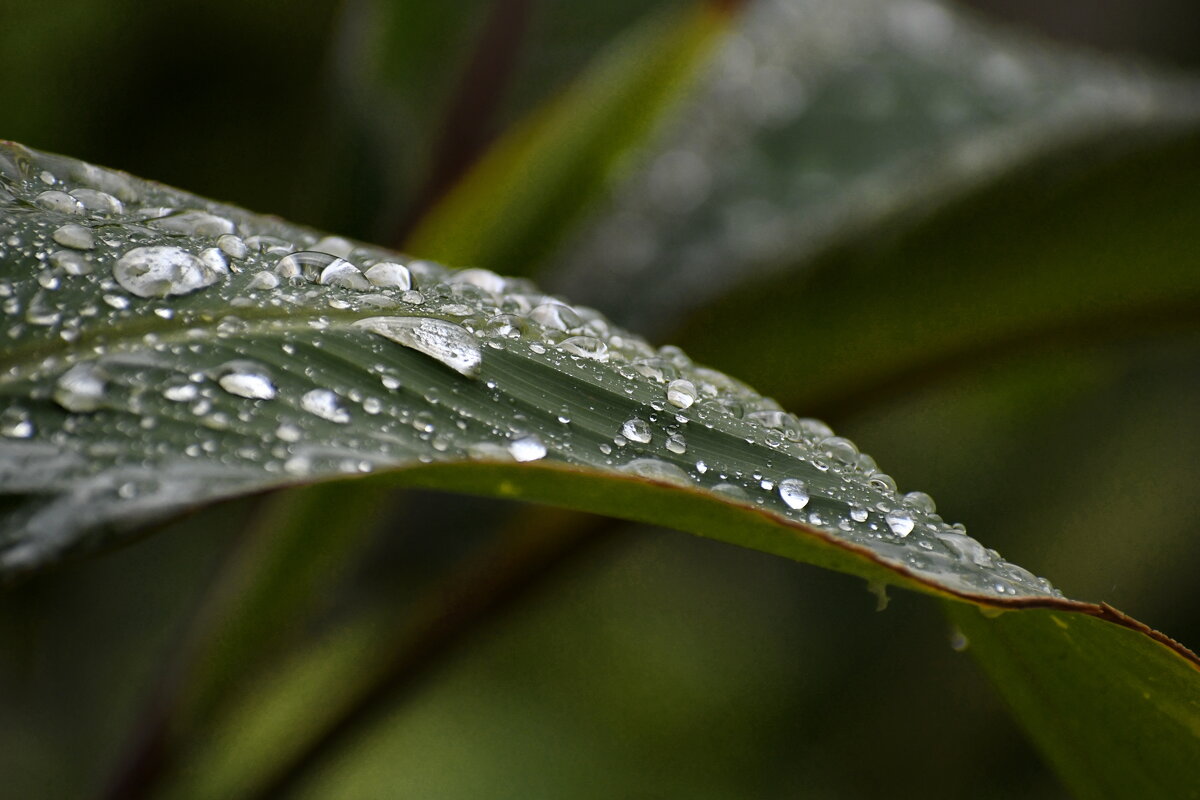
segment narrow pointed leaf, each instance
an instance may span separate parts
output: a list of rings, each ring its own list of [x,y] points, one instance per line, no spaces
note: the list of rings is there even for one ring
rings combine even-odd
[[[1200,89],[1196,82],[1037,40],[990,24],[950,3],[853,0],[832,7],[814,0],[751,5],[676,119],[591,225],[554,258],[556,288],[612,313],[618,321],[650,334],[669,333],[691,313],[724,299],[731,288],[759,279],[784,277],[793,284],[815,256],[843,243],[871,246],[1023,166],[1036,164],[1044,188],[1068,183],[1076,165],[1176,134],[1200,119]]]
[[[498,142],[425,217],[407,240],[409,249],[449,263],[474,264],[511,273],[527,273],[601,193],[616,169],[654,130],[657,122],[683,95],[729,21],[736,3],[702,2],[656,15],[616,42],[602,58],[560,96],[525,119]]]
[[[380,481],[532,500],[653,522],[880,581],[1024,615],[1039,607],[1088,618],[1096,648],[1127,647],[1179,702],[1151,704],[1138,712],[1140,729],[1179,738],[1177,753],[1200,754],[1196,709],[1185,698],[1198,682],[1194,655],[1109,608],[1073,601],[942,521],[923,493],[898,494],[890,477],[818,421],[797,418],[732,378],[694,364],[675,347],[654,348],[593,312],[544,295],[526,283],[481,270],[453,271],[284,223],[76,161],[8,144],[0,152],[4,323],[0,463],[5,499],[0,526],[0,570],[11,577],[198,503],[278,486],[380,472]],[[1063,657],[1044,669],[1096,670],[1095,663],[1070,649],[1070,636],[1045,627]],[[1066,700],[1069,706],[1108,702],[1103,689],[1124,674],[1103,669],[1103,676]],[[1155,743],[1150,735],[1113,758],[1140,759]],[[1187,776],[1177,769],[1160,785],[1183,789]],[[1015,640],[1030,653],[1041,647],[1032,636]],[[1097,797],[1115,785],[1101,781]]]

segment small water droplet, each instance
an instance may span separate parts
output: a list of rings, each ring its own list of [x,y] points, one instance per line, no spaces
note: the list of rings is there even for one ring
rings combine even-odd
[[[668,436],[665,445],[668,451],[678,454],[684,454],[687,448],[686,439],[680,434],[676,433]]]
[[[794,510],[802,509],[809,503],[810,497],[805,484],[800,479],[788,478],[781,481],[778,486],[778,492],[785,505]]]
[[[850,509],[850,518],[857,522],[865,522],[868,518],[869,514],[866,509],[858,507],[854,507]]]

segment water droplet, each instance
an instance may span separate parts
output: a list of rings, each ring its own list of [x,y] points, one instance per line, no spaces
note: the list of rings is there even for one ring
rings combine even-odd
[[[367,279],[355,265],[339,258],[324,268],[320,274],[319,279],[320,284],[362,291],[369,289],[371,285]]]
[[[216,243],[219,248],[231,258],[238,260],[244,259],[248,253],[248,248],[245,242],[238,236],[231,234],[224,234],[217,238]]]
[[[651,430],[647,422],[639,418],[633,418],[624,422],[621,429],[621,435],[627,440],[644,444],[650,442],[652,437]]]
[[[692,485],[691,478],[679,467],[674,464],[656,459],[646,458],[639,458],[622,465],[619,469],[624,472],[646,478],[682,485]]]
[[[85,210],[84,206],[74,197],[64,192],[51,190],[42,192],[35,197],[35,202],[42,208],[59,213],[70,214],[83,214]]]
[[[12,438],[24,439],[32,437],[35,432],[35,427],[27,412],[23,409],[11,406],[0,412],[0,435]]]
[[[608,345],[593,336],[572,336],[557,344],[559,348],[574,355],[603,362],[607,361],[609,357]]]
[[[177,402],[189,402],[195,399],[199,395],[199,390],[197,386],[189,381],[185,381],[178,383],[166,386],[162,391],[164,398],[170,401]]]
[[[62,270],[69,275],[76,276],[88,274],[92,271],[92,265],[82,254],[69,250],[59,250],[50,254],[49,263],[53,266]]]
[[[531,434],[512,439],[508,446],[508,453],[518,462],[536,461],[545,457],[548,449],[538,436]]]
[[[687,448],[686,441],[682,435],[676,433],[668,436],[665,445],[668,451],[678,454],[684,454]]]
[[[668,402],[677,407],[686,409],[693,405],[698,397],[698,393],[695,386],[691,381],[684,379],[677,379],[670,382],[667,387],[666,394]]]
[[[866,509],[858,507],[854,507],[850,509],[850,518],[859,523],[867,521],[869,514]]]
[[[114,216],[124,213],[124,207],[121,201],[108,192],[87,188],[78,188],[70,191],[71,195],[77,199],[87,210],[97,215]]]
[[[482,352],[476,339],[467,331],[457,324],[441,319],[417,317],[370,317],[355,322],[354,326],[371,332],[427,355],[465,376],[476,377],[480,373],[482,362]]]
[[[221,276],[198,258],[179,247],[169,246],[136,247],[126,253],[114,264],[113,274],[118,283],[129,292],[144,298],[186,294],[217,282]]]
[[[279,287],[279,280],[278,276],[270,272],[264,271],[259,271],[253,275],[246,285],[249,290],[270,290]]]
[[[218,378],[218,384],[228,393],[248,399],[269,400],[276,396],[276,387],[258,364],[246,361],[234,361],[224,365]]]
[[[302,431],[298,426],[288,423],[282,423],[275,429],[275,436],[282,441],[290,443],[294,443],[298,441],[302,438]]]
[[[292,280],[303,280],[315,283],[319,281],[324,268],[344,260],[337,256],[325,252],[309,251],[290,252],[276,262],[274,269],[275,274],[281,278]]]
[[[377,287],[390,288],[396,288],[407,291],[412,285],[411,274],[408,268],[401,264],[393,262],[381,262],[373,265],[365,271],[365,276],[369,283]]]
[[[67,370],[57,380],[53,396],[56,402],[66,410],[72,412],[91,412],[101,407],[106,387],[104,379],[93,364],[79,364]]]
[[[448,277],[451,282],[470,284],[494,295],[499,295],[505,293],[507,286],[507,281],[499,275],[489,270],[478,268],[462,269]]]
[[[778,493],[785,504],[792,510],[798,510],[803,508],[809,503],[810,497],[805,484],[801,481],[793,478],[788,478],[781,481],[778,486]]]
[[[192,209],[173,213],[167,216],[156,218],[150,221],[154,226],[166,230],[187,235],[215,236],[230,235],[235,232],[235,224],[230,220],[205,211]]]
[[[312,247],[312,251],[332,255],[342,259],[349,259],[353,250],[353,244],[348,240],[342,237],[334,236],[327,236],[316,242]]]
[[[970,642],[966,635],[958,627],[953,627],[950,632],[949,641],[951,648],[956,652],[963,652],[968,649]]]
[[[53,238],[58,244],[80,250],[89,250],[95,248],[95,241],[92,231],[88,228],[72,222],[58,227],[52,234]]]
[[[529,318],[544,328],[562,331],[568,331],[579,327],[583,324],[583,320],[575,310],[565,304],[554,302],[538,305],[530,311]]]
[[[338,395],[329,389],[314,389],[307,392],[301,397],[300,404],[302,409],[309,413],[335,423],[344,424],[350,422],[350,416],[347,410],[342,407]]]
[[[913,491],[905,494],[902,499],[904,505],[921,513],[926,514],[933,514],[936,510],[936,506],[932,497],[925,492],[917,491]]]
[[[886,512],[885,519],[886,523],[894,534],[903,538],[908,536],[913,530],[915,526],[914,520],[908,513],[897,510]]]

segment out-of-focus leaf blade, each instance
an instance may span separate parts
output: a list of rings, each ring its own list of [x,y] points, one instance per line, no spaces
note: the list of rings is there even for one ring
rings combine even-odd
[[[529,272],[603,189],[613,173],[639,144],[644,142],[662,115],[682,96],[729,21],[734,4],[703,2],[654,16],[616,42],[602,58],[560,96],[515,127],[493,147],[423,219],[406,243],[409,250],[449,263],[475,264],[510,273]]]
[[[1171,648],[1147,646],[1146,635],[1135,627],[1121,627],[1089,616],[1064,614],[1051,610],[1033,610],[987,619],[974,608],[958,603],[946,603],[950,615],[966,637],[965,642],[1077,798],[1138,797],[1199,797],[1196,775],[1197,742],[1200,737],[1200,694],[1196,690],[1196,664]]]
[[[1039,158],[1046,187],[1071,180],[1055,168],[1096,159],[1096,149],[1136,146],[1194,125],[1200,114],[1200,91],[1195,82],[1158,75],[1019,36],[982,23],[950,5],[919,0],[856,0],[837,4],[813,0],[752,5],[683,111],[634,177],[618,190],[599,219],[555,259],[551,287],[612,314],[616,320],[651,334],[665,334],[738,286],[770,276],[796,284],[813,257],[839,244],[877,242],[884,221],[900,229]]]
[[[1014,350],[1091,341],[1120,340],[1195,328],[1200,318],[1200,275],[1187,258],[1196,234],[1190,221],[1200,210],[1200,198],[1188,176],[1200,167],[1200,137],[1184,132],[1136,151],[1096,156],[1089,167],[1074,169],[1051,160],[1039,161],[938,214],[917,228],[873,242],[846,243],[794,275],[758,282],[705,311],[681,337],[689,348],[720,364],[730,358],[749,376],[800,407],[824,413],[882,392],[892,392]],[[738,337],[777,344],[763,349],[731,346]],[[1047,186],[1047,174],[1057,170],[1060,178]]]

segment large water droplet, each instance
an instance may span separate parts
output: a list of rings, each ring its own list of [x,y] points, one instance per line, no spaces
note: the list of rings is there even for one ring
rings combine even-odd
[[[639,418],[633,418],[624,422],[621,429],[621,435],[630,441],[641,443],[649,443],[652,437],[651,430],[647,422]]]
[[[781,481],[778,485],[778,492],[785,505],[794,510],[802,509],[809,503],[810,497],[805,484],[800,479],[788,478]]]
[[[384,288],[396,288],[404,290],[410,289],[412,285],[411,274],[407,267],[401,264],[393,262],[380,262],[367,269],[365,273],[365,277],[371,285]]]
[[[218,236],[231,234],[235,233],[235,224],[230,220],[205,211],[192,209],[179,212],[152,220],[152,224],[159,228],[188,235]]]
[[[698,397],[698,393],[694,384],[690,381],[686,379],[678,379],[670,382],[667,387],[666,394],[668,402],[677,407],[686,409],[693,405]]]
[[[92,231],[88,228],[72,222],[58,227],[52,234],[53,238],[58,244],[80,250],[88,250],[95,248],[95,241]]]
[[[354,325],[427,355],[468,377],[475,377],[480,373],[482,362],[482,352],[476,339],[467,331],[457,324],[441,319],[417,317],[370,317],[357,321]]]
[[[313,389],[303,395],[300,401],[301,408],[309,413],[335,423],[344,424],[350,422],[350,415],[341,405],[337,393],[327,389]]]
[[[893,533],[901,538],[906,537],[914,530],[915,524],[913,518],[906,512],[894,510],[885,514],[885,521]]]
[[[548,449],[538,436],[530,434],[513,439],[508,446],[508,452],[517,462],[526,462],[535,461],[545,457]]]
[[[334,286],[362,291],[370,288],[371,284],[355,265],[339,258],[324,268],[319,277],[319,284]]]
[[[647,478],[685,486],[692,485],[692,481],[685,471],[676,465],[665,461],[649,458],[638,458],[618,468],[623,472]]]
[[[603,362],[609,360],[609,352],[607,344],[594,337],[588,336],[571,336],[559,343],[558,347],[563,350],[574,355]]]
[[[66,411],[77,412],[91,412],[101,407],[106,387],[104,378],[92,364],[79,364],[72,367],[60,376],[56,383],[53,397]]]
[[[222,276],[192,254],[178,247],[170,246],[136,247],[126,253],[114,264],[113,274],[118,283],[129,292],[144,298],[186,294],[217,282]]]
[[[222,389],[234,395],[250,399],[270,400],[276,396],[276,388],[260,366],[252,362],[234,361],[223,366],[218,382]]]

